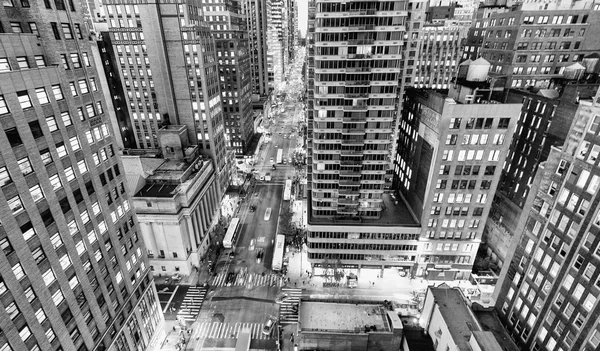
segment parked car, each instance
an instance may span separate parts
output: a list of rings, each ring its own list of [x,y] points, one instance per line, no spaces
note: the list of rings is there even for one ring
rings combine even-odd
[[[231,259],[235,258],[235,252],[233,251],[232,250],[229,254],[229,258]]]
[[[273,329],[273,328],[277,322],[277,318],[273,316],[270,316],[263,326],[262,331],[263,334],[268,336],[269,335],[270,335]]]
[[[274,158],[272,156],[270,159],[271,164],[272,163],[274,162]]]
[[[252,205],[251,207],[250,205],[249,211],[251,212],[255,212],[256,210],[256,206]]]

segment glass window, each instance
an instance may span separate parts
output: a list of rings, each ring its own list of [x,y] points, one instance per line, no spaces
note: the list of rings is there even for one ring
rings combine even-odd
[[[29,63],[27,59],[27,57],[23,56],[21,57],[17,57],[17,62],[20,69],[29,69],[30,67]]]
[[[0,95],[0,115],[2,114],[6,114],[10,112],[7,105],[3,95]]]
[[[18,164],[20,169],[23,174],[23,175],[27,175],[33,172],[33,170],[30,162],[28,157],[21,158],[23,159],[18,160]]]
[[[40,87],[35,89],[36,95],[40,104],[45,104],[49,103],[49,101],[48,96],[44,87]]]
[[[27,92],[28,91],[20,91],[16,93],[21,107],[22,108],[24,109],[32,107],[32,104],[29,96]]]

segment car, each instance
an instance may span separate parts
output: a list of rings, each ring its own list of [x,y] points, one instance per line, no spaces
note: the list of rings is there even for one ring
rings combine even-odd
[[[272,156],[270,159],[271,164],[272,163],[274,163],[274,159]]]
[[[271,216],[272,208],[267,208],[265,212],[264,219],[265,221],[269,221]]]
[[[178,274],[174,274],[172,277],[173,282],[177,283],[178,282],[181,280],[181,275],[177,273]]]
[[[278,304],[280,304],[286,301],[290,298],[288,294],[284,293],[282,295],[276,298],[275,302]]]
[[[259,173],[259,171],[255,169],[254,170],[253,168],[252,173],[257,174]]]
[[[257,263],[261,263],[262,259],[264,255],[264,250],[265,249],[261,248],[257,250],[257,256],[256,254],[257,262]]]
[[[250,243],[249,248],[250,251],[254,251],[255,247],[255,239],[252,239]]]
[[[251,212],[255,212],[256,210],[256,206],[252,205],[251,207],[250,205],[249,211]]]
[[[233,251],[232,250],[229,254],[229,258],[231,259],[235,258],[235,252]]]
[[[268,320],[264,323],[262,330],[262,334],[267,336],[270,335],[273,329],[273,328],[277,322],[277,318],[273,316],[270,316]]]
[[[231,272],[229,272],[227,277],[226,282],[228,284],[233,283],[233,282],[235,278],[235,273]]]
[[[263,175],[260,176],[260,181],[264,181],[265,180],[265,176]]]

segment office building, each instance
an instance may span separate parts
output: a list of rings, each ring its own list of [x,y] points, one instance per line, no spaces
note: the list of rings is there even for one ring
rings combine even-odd
[[[479,55],[492,63],[491,71],[499,80],[498,85],[522,88],[533,86],[541,88],[550,88],[551,78],[561,78],[566,68],[574,63],[581,62],[585,56],[598,52],[600,29],[600,12],[593,6],[600,6],[591,0],[581,1],[549,2],[542,5],[534,1],[524,2],[514,6],[507,12],[490,12],[490,16],[474,21],[475,29],[485,33]]]
[[[210,24],[210,28],[215,42],[219,73],[224,122],[225,138],[225,146],[237,155],[244,155],[254,135],[251,98],[252,91],[251,80],[249,46],[247,23],[241,7],[239,1],[215,2],[204,4],[204,14],[206,22]]]
[[[501,317],[515,340],[523,349],[538,350],[596,350],[600,345],[600,327],[597,317],[600,311],[597,299],[600,293],[599,258],[600,218],[598,214],[598,187],[600,183],[600,169],[597,164],[600,151],[599,125],[600,121],[599,93],[592,99],[579,101],[579,106],[563,146],[552,147],[546,161],[539,166],[524,207],[530,209],[523,212],[516,232],[518,236],[510,250],[500,276],[502,283],[496,293],[497,305]]]
[[[474,11],[472,19],[472,24],[469,28],[461,62],[468,59],[473,61],[479,58],[486,31],[482,27],[486,20],[495,13],[502,13],[507,12],[511,9],[506,4],[506,0],[496,0],[483,2]]]
[[[395,171],[397,188],[406,199],[422,226],[419,241],[419,258],[416,268],[416,274],[431,279],[467,279],[471,271],[501,172],[520,111],[521,103],[503,104],[489,98],[491,92],[486,81],[489,64],[481,58],[468,65],[462,65],[457,82],[452,84],[448,93],[431,90],[406,89],[399,132]]]
[[[132,203],[138,217],[141,234],[146,244],[151,268],[156,274],[171,275],[178,273],[187,276],[194,273],[194,267],[199,267],[201,261],[206,255],[211,244],[215,242],[209,235],[210,228],[219,218],[220,203],[214,169],[212,161],[200,155],[197,145],[190,145],[187,137],[186,126],[170,126],[159,129],[158,136],[164,158],[157,158],[155,154],[148,152],[138,156],[122,156],[132,198]]]
[[[411,15],[408,25],[407,36],[409,40],[405,49],[404,71],[403,78],[404,85],[423,88],[448,89],[451,80],[456,77],[459,61],[463,51],[465,38],[470,27],[470,21],[457,19],[454,13],[456,9],[455,4],[448,6],[432,6],[428,0],[418,0],[408,2],[408,10]]]
[[[144,149],[160,149],[157,132],[164,125],[186,125],[190,144],[198,145],[200,152],[214,160],[220,192],[224,192],[229,183],[231,172],[232,155],[227,152],[224,115],[220,85],[219,65],[216,45],[203,13],[203,0],[190,0],[183,3],[160,4],[156,2],[142,3],[126,0],[117,0],[103,3],[108,32],[102,33],[109,36],[115,53],[115,64],[119,69],[119,76],[125,89],[127,102],[137,148]]]
[[[0,135],[0,186],[0,225],[1,266],[0,293],[3,309],[0,343],[1,350],[102,350],[145,349],[157,338],[164,322],[137,219],[125,189],[123,167],[117,155],[117,148],[106,109],[107,105],[99,86],[99,73],[94,63],[90,33],[85,25],[84,10],[78,2],[55,2],[3,1],[0,10],[0,112],[3,131]]]
[[[267,30],[268,26],[267,17],[267,5],[265,1],[261,0],[244,0],[242,3],[243,11],[246,17],[249,40],[250,66],[252,80],[251,84],[252,86],[253,101],[257,101],[261,97],[265,97],[269,94],[267,55]]]
[[[515,232],[539,164],[546,161],[551,148],[563,145],[566,137],[565,130],[569,129],[578,107],[578,100],[583,99],[588,99],[595,94],[599,84],[593,79],[587,80],[564,80],[560,81],[554,80],[552,84],[556,89],[538,89],[534,92],[520,89],[510,89],[506,96],[506,103],[523,103],[521,113],[508,154],[485,228],[483,240],[489,255],[498,266],[502,266],[511,246],[511,242],[515,237]]]

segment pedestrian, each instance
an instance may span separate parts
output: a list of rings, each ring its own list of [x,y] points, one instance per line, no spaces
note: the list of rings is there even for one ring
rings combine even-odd
[[[373,287],[374,285],[374,283],[376,282],[372,282]]]
[[[297,286],[297,282],[294,283],[295,287]]]

